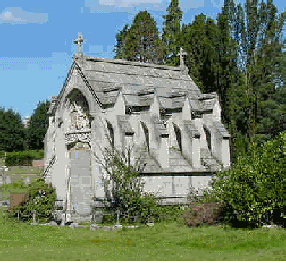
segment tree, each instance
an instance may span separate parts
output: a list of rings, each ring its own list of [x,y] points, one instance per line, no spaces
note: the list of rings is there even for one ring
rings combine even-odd
[[[178,66],[179,64],[179,59],[177,56],[178,52],[179,54],[180,47],[178,42],[178,38],[181,30],[181,26],[180,24],[182,19],[182,15],[183,13],[180,8],[179,5],[179,0],[172,0],[166,11],[167,11],[167,14],[163,16],[164,21],[163,24],[163,33],[162,38],[163,42],[166,47],[166,64],[174,66]]]
[[[48,125],[48,117],[47,113],[50,105],[50,102],[47,100],[43,102],[39,102],[31,117],[28,125],[27,134],[27,141],[29,149],[44,149],[44,141],[45,135],[47,131]]]
[[[256,134],[265,134],[265,139],[274,137],[278,133],[268,132],[266,127],[262,126],[265,112],[263,108],[266,104],[271,108],[275,104],[273,100],[275,90],[280,84],[283,67],[282,56],[281,34],[284,22],[284,14],[277,14],[277,9],[271,0],[269,0],[265,3],[258,4],[258,0],[247,0],[245,7],[246,11],[242,16],[241,23],[246,24],[245,33],[239,43],[246,43],[242,49],[245,49],[246,66],[244,72],[246,80],[247,102],[248,127],[247,132],[249,140],[252,144],[255,140]]]
[[[2,151],[6,151],[10,152],[15,151],[21,151],[24,149],[25,145],[25,138],[24,127],[22,123],[21,117],[19,113],[15,113],[12,108],[7,110],[7,112],[4,108],[0,108],[0,150]]]
[[[235,9],[234,5],[233,0],[225,0],[221,13],[218,14],[217,19],[217,23],[219,34],[218,33],[219,43],[219,65],[216,76],[218,93],[220,96],[222,107],[222,118],[224,123],[229,123],[231,118],[230,118],[228,106],[229,101],[226,94],[232,93],[233,94],[232,90],[236,89],[237,87],[236,83],[240,82],[239,81],[239,77],[237,61],[237,43],[234,38],[234,27]]]
[[[219,95],[222,106],[223,112],[222,111],[223,122],[225,122],[229,119],[227,114],[228,112],[225,108],[227,102],[226,99],[226,92],[230,89],[232,84],[236,81],[235,77],[237,72],[236,61],[236,48],[235,41],[232,40],[229,35],[228,22],[223,22],[224,16],[222,16],[217,24],[211,19],[206,17],[203,13],[196,16],[194,21],[190,24],[183,27],[180,39],[185,51],[188,53],[186,63],[189,69],[189,73],[192,78],[204,93],[217,92]]]
[[[125,56],[127,52],[125,49],[127,44],[126,42],[129,28],[129,25],[127,24],[125,24],[123,28],[120,32],[116,34],[116,40],[115,53],[115,57],[116,59],[121,58],[125,58]]]
[[[152,63],[159,63],[163,61],[164,51],[162,40],[159,37],[158,28],[157,30],[156,22],[152,16],[146,11],[140,11],[135,17],[129,29],[127,24],[116,36],[117,43],[115,49],[116,58],[121,58],[130,61]]]
[[[239,136],[246,148],[255,141],[260,144],[268,139],[272,139],[284,129],[276,129],[281,126],[281,109],[283,109],[282,100],[277,101],[277,91],[282,84],[283,74],[283,57],[281,41],[281,32],[284,22],[283,14],[278,15],[276,8],[270,0],[266,3],[262,2],[259,6],[258,1],[247,1],[244,9],[241,5],[235,5],[232,0],[227,0],[224,4],[222,11],[218,16],[217,23],[220,28],[222,44],[220,49],[225,56],[220,56],[225,69],[230,69],[233,74],[227,74],[228,70],[222,69],[221,73],[217,76],[221,87],[227,87],[225,96],[221,96],[223,109],[222,115],[224,122],[226,122],[232,135],[231,144],[231,149],[232,155],[236,151],[233,146],[237,141],[236,137],[240,132]],[[231,60],[227,59],[228,54],[232,53]],[[236,45],[230,43],[236,40]],[[241,136],[247,136],[244,140]],[[233,62],[235,57],[237,62]],[[235,47],[237,55],[235,55]]]

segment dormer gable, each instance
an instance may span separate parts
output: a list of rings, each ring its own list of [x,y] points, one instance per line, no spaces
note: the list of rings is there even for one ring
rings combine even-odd
[[[149,111],[151,115],[154,115],[159,116],[159,101],[157,95],[155,95],[153,101],[153,102],[150,106],[150,107]]]
[[[182,113],[182,119],[185,120],[191,120],[192,118],[192,109],[190,103],[189,98],[186,96],[185,100],[183,104]]]
[[[125,115],[125,108],[126,104],[121,90],[118,96],[117,96],[115,104],[114,103],[113,111],[116,112],[116,115]]]

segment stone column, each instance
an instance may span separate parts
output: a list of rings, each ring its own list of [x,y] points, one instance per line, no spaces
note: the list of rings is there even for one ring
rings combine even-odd
[[[169,166],[169,138],[168,134],[163,134],[160,136],[159,143],[159,161],[163,169],[164,168],[168,168]]]
[[[200,134],[194,121],[184,121],[184,126],[182,137],[182,144],[183,154],[191,160],[193,168],[198,169],[199,169],[201,165],[200,162],[200,150],[201,146],[200,141]]]
[[[193,137],[192,140],[192,145],[191,149],[192,153],[191,152],[192,160],[192,164],[194,168],[199,169],[201,167],[200,158],[200,138]]]

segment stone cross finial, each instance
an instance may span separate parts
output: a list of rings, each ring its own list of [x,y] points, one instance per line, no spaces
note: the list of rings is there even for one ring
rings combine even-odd
[[[81,35],[80,34],[79,32],[78,34],[78,39],[75,39],[73,42],[78,45],[78,54],[81,54],[82,52],[82,42],[87,39],[83,39]]]
[[[184,61],[183,56],[188,54],[186,52],[185,53],[182,47],[180,47],[180,51],[178,55],[176,56],[180,56],[180,67],[183,68],[184,66]]]

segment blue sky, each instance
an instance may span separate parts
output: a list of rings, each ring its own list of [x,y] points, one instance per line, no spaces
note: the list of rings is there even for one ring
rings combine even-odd
[[[31,115],[38,102],[50,98],[60,92],[66,75],[72,62],[72,55],[78,48],[72,43],[80,31],[87,40],[83,43],[83,51],[86,55],[110,58],[114,57],[113,48],[115,41],[115,34],[122,28],[125,23],[131,23],[134,15],[143,10],[149,11],[154,17],[160,32],[162,31],[162,18],[171,0],[57,0],[42,1],[30,0],[0,0],[0,30],[1,34],[0,57],[0,77],[1,81],[0,88],[0,106],[13,109],[24,117]],[[180,0],[180,6],[183,12],[183,23],[190,23],[194,18],[196,14],[203,13],[214,18],[223,4],[223,0]],[[273,0],[281,13],[285,8],[285,0]]]

